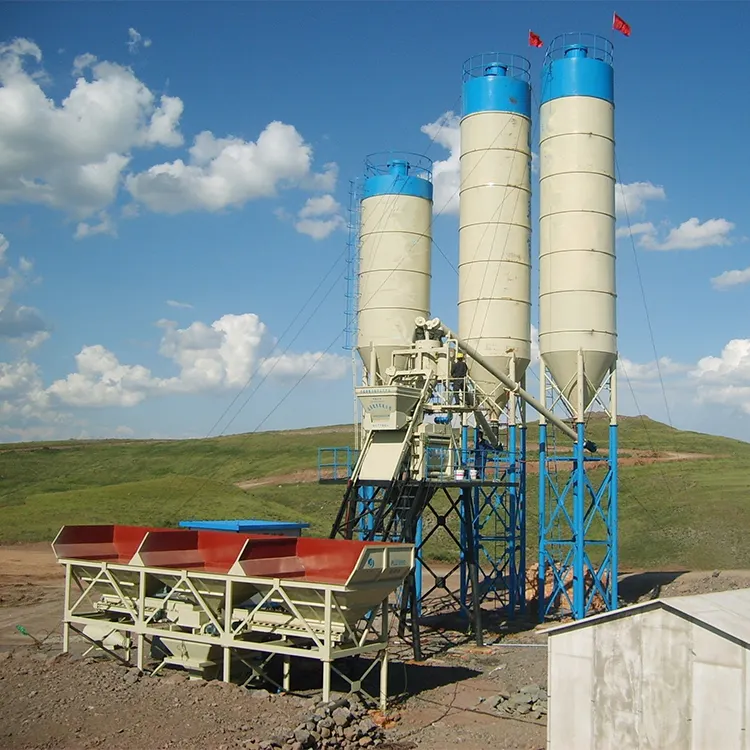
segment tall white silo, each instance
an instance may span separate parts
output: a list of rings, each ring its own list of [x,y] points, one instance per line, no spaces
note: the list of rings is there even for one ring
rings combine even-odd
[[[540,300],[539,342],[541,357],[560,392],[571,402],[579,420],[616,360],[615,201],[614,80],[611,43],[592,35],[573,34],[560,36],[551,43],[543,67],[540,118]],[[579,391],[579,359],[582,365],[585,383]]]
[[[417,316],[429,317],[430,300],[433,187],[432,183],[431,160],[421,155],[386,156],[368,157],[362,194],[360,224],[358,328],[357,348],[371,384],[381,383],[394,350],[409,346],[413,340]]]
[[[523,58],[502,53],[487,53],[471,57],[463,66],[460,172],[458,333],[501,371],[521,379],[529,363],[531,354],[530,329],[531,290],[530,275],[531,119],[530,64]],[[507,399],[507,391],[498,387],[498,381],[477,363],[470,363],[470,376],[485,393],[494,393],[495,400],[502,406]]]

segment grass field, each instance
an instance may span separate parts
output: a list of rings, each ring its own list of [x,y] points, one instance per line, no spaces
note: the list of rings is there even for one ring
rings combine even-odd
[[[312,483],[269,485],[240,490],[235,482],[278,476],[317,466],[317,447],[352,444],[352,427],[342,427],[267,433],[188,441],[102,441],[0,445],[0,543],[50,540],[63,524],[115,522],[172,525],[185,518],[254,518],[308,521],[313,534],[327,535],[344,487]],[[622,567],[750,568],[750,550],[745,531],[750,525],[750,443],[677,430],[645,418],[622,418],[619,432],[621,451],[641,451],[644,458],[664,452],[703,454],[704,458],[620,467],[620,558]],[[536,475],[528,475],[528,554],[536,549]],[[605,441],[607,424],[593,419],[588,432],[594,440]],[[529,426],[529,459],[535,458],[538,436],[536,425]]]

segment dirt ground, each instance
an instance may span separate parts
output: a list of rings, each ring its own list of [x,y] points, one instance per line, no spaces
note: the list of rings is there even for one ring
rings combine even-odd
[[[298,695],[279,695],[216,682],[190,681],[181,673],[166,670],[159,676],[139,675],[137,670],[93,655],[82,656],[87,644],[73,639],[71,657],[61,656],[62,573],[47,544],[0,547],[0,749],[42,748],[60,750],[101,747],[117,750],[178,748],[182,750],[260,748],[263,742],[292,731],[312,713],[319,695],[313,689]],[[406,646],[395,641],[390,673],[390,691],[394,698],[383,750],[418,748],[453,750],[459,743],[464,750],[540,750],[545,746],[546,728],[544,720],[499,715],[488,706],[488,698],[533,685],[546,688],[546,640],[539,627],[512,633],[489,633],[482,649],[464,642],[418,665],[411,661]],[[621,590],[628,600],[720,590],[750,586],[750,571],[666,572],[636,572],[622,577]]]

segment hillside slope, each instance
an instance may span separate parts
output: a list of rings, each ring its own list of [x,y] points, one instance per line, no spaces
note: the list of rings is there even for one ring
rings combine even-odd
[[[185,518],[258,518],[308,521],[314,534],[327,535],[344,487],[319,485],[314,481],[318,447],[353,444],[352,426],[336,426],[327,428],[251,434],[201,440],[161,441],[74,441],[0,446],[0,542],[50,540],[63,523],[108,522],[172,525]],[[642,417],[620,419],[620,559],[624,567],[715,568],[750,567],[750,547],[743,531],[750,522],[750,443],[677,430]],[[529,555],[535,550],[537,485],[534,467],[530,465],[528,505]],[[605,441],[607,422],[593,418],[588,429],[593,440]],[[529,460],[533,462],[537,452],[538,428],[533,423],[528,429]],[[558,438],[560,450],[567,446]]]

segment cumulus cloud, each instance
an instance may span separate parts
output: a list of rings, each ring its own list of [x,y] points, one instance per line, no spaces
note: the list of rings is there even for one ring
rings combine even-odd
[[[286,354],[268,357],[263,360],[260,367],[260,374],[265,375],[272,375],[280,379],[296,379],[303,376],[312,376],[319,379],[328,380],[340,379],[349,372],[351,365],[350,361],[338,355],[316,352],[307,352],[298,354]]]
[[[458,214],[459,208],[460,164],[460,117],[451,111],[447,111],[434,121],[421,127],[421,132],[428,136],[432,142],[436,143],[448,151],[449,155],[447,159],[434,161],[433,166],[434,202],[436,213]]]
[[[128,38],[127,45],[128,49],[131,54],[136,54],[142,44],[145,49],[151,46],[152,42],[149,38],[143,38],[141,34],[134,28],[130,27],[128,30]]]
[[[298,232],[309,236],[316,240],[325,239],[337,230],[346,228],[346,223],[342,214],[343,210],[341,205],[330,193],[322,196],[309,198],[297,215],[294,225]]]
[[[677,227],[671,229],[663,241],[658,240],[656,233],[647,233],[642,236],[639,243],[646,249],[662,251],[679,250],[691,250],[717,246],[725,246],[731,244],[733,238],[729,236],[735,227],[733,223],[723,218],[709,219],[701,223],[698,218],[693,217],[684,222]]]
[[[141,402],[153,387],[158,387],[158,381],[152,377],[150,370],[141,366],[122,365],[114,354],[101,345],[84,346],[76,358],[77,372],[69,374],[66,378],[54,382],[49,388],[47,392],[66,404],[72,406],[133,406]]]
[[[74,236],[75,239],[81,239],[101,234],[117,237],[117,233],[112,219],[106,211],[101,211],[98,216],[98,223],[78,222]]]
[[[692,366],[676,362],[668,357],[660,357],[658,361],[658,366],[656,361],[644,363],[637,363],[627,358],[621,357],[618,361],[618,369],[630,381],[650,381],[657,380],[661,372],[662,377],[689,372]]]
[[[217,138],[209,131],[200,132],[190,149],[187,163],[181,159],[156,165],[143,172],[129,176],[125,183],[132,196],[153,211],[174,214],[190,210],[217,211],[232,207],[238,207],[251,200],[276,195],[279,189],[287,187],[307,187],[319,189],[321,185],[329,185],[335,172],[331,166],[324,173],[317,175],[312,173],[313,150],[294,126],[274,120],[261,132],[256,141],[246,141],[238,137]]]
[[[652,222],[643,222],[642,223],[638,223],[628,226],[616,228],[616,237],[618,238],[648,234],[650,235],[655,233],[656,229]]]
[[[22,343],[27,342],[27,349],[29,341],[34,338],[34,346],[38,346],[44,339],[38,336],[47,331],[48,326],[36,308],[18,304],[14,298],[27,284],[33,271],[33,264],[27,259],[21,257],[16,267],[8,264],[7,254],[10,244],[6,237],[0,233],[0,339],[11,340]]]
[[[725,405],[746,415],[750,415],[750,339],[733,339],[726,344],[719,356],[708,356],[700,359],[690,374],[697,386],[698,396],[701,402]]]
[[[65,210],[82,220],[102,210],[116,198],[126,167],[135,148],[179,145],[183,141],[178,126],[183,104],[177,97],[160,96],[159,100],[129,68],[111,62],[99,61],[91,54],[79,55],[74,62],[75,85],[59,104],[45,94],[40,82],[42,53],[37,44],[25,39],[17,39],[0,47],[0,203],[30,202]]]
[[[249,200],[272,196],[287,188],[329,193],[335,189],[339,167],[333,162],[325,163],[320,171],[313,170],[313,148],[293,126],[276,120],[266,125],[255,141],[233,136],[220,137],[207,130],[197,134],[185,157],[159,163],[137,172],[127,174],[135,151],[156,147],[177,148],[185,142],[179,127],[185,107],[179,96],[156,95],[128,67],[96,58],[92,53],[82,53],[73,60],[74,87],[58,102],[44,93],[41,49],[31,40],[18,39],[0,46],[0,203],[36,203],[64,211],[77,218],[76,238],[115,233],[111,207],[124,185],[135,201],[121,209],[123,218],[136,216],[139,203],[156,212],[174,214],[192,210],[218,211],[241,206]],[[129,46],[132,52],[151,43],[131,27]],[[325,230],[315,223],[310,230],[316,235],[339,227],[340,221],[329,217]]]
[[[666,199],[665,189],[650,182],[634,182],[623,184],[618,183],[615,188],[615,207],[617,216],[625,218],[637,215],[644,211],[648,202]]]
[[[192,309],[193,305],[189,303],[182,302],[170,299],[166,300],[167,305],[174,308],[185,309]]]
[[[90,53],[84,53],[75,57],[73,64],[73,70],[72,72],[74,76],[78,76],[82,74],[84,70],[94,65],[97,61],[97,57]]]
[[[85,346],[76,357],[76,371],[53,383],[46,391],[65,405],[81,407],[133,406],[150,397],[171,394],[192,394],[222,389],[242,388],[257,373],[275,378],[286,378],[304,375],[324,379],[340,378],[347,372],[348,360],[338,355],[310,352],[263,356],[267,338],[267,327],[254,313],[228,314],[208,325],[198,321],[180,330],[173,321],[163,320],[158,322],[163,331],[159,353],[177,367],[178,374],[172,377],[158,377],[147,367],[121,363],[115,354],[101,345]]]
[[[49,395],[45,389],[38,365],[25,358],[13,363],[0,362],[0,420],[3,424],[3,432],[12,427],[17,430],[32,427],[41,427],[40,422],[46,425],[60,421],[65,417],[53,408]]]
[[[735,286],[750,283],[750,267],[739,270],[732,270],[726,271],[711,279],[712,286],[719,290],[725,290]]]

